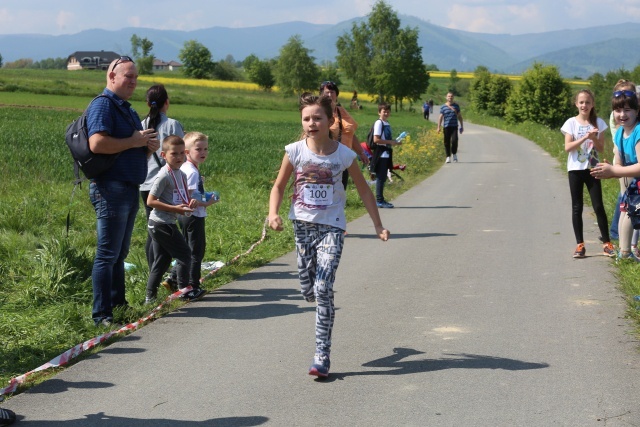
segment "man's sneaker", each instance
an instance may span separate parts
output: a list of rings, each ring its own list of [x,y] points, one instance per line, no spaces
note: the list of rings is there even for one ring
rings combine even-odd
[[[453,162],[458,162],[458,159],[456,154],[454,154],[453,157]]]
[[[123,325],[114,322],[113,319],[103,318],[105,319],[101,319],[96,325],[98,327],[103,327],[111,329],[120,329]]]
[[[635,257],[640,259],[640,251],[637,246],[633,246],[632,244],[631,249],[631,251]]]
[[[162,282],[162,286],[166,288],[170,293],[175,293],[178,289],[177,282],[176,284],[175,280],[169,277]]]
[[[445,163],[450,163],[451,161],[450,157],[446,157]]]
[[[616,256],[616,252],[613,245],[612,246],[611,242],[608,242],[603,245],[603,254],[606,256],[610,257],[614,257]]]
[[[148,296],[145,299],[145,305],[148,305],[156,303],[156,297],[152,297]]]
[[[326,378],[329,374],[330,362],[329,355],[322,353],[315,354],[313,363],[310,368],[309,375]]]
[[[394,205],[388,202],[384,201],[382,202],[378,202],[376,203],[378,208],[394,208]]]
[[[180,300],[181,299],[185,301],[196,301],[201,299],[205,296],[207,292],[204,289],[200,288],[196,288],[180,296]]]
[[[10,410],[6,409],[0,408],[0,426],[7,426],[13,424],[16,420],[16,416],[14,412]]]
[[[575,251],[573,255],[574,258],[584,258],[586,253],[586,251],[585,247],[583,243],[579,243],[581,244],[578,244]]]

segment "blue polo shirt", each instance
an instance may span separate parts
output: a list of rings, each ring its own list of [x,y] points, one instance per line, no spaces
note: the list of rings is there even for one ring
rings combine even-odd
[[[458,104],[454,103],[451,108],[445,104],[441,106],[440,112],[443,116],[443,127],[447,128],[448,127],[457,127],[458,125],[457,113],[461,110]]]
[[[98,132],[105,132],[113,138],[129,138],[135,130],[143,130],[142,125],[138,115],[129,102],[123,100],[110,90],[105,88],[103,94],[114,100],[118,107],[110,100],[103,97],[95,99],[87,109],[87,125],[89,137]],[[99,176],[95,180],[112,180],[126,182],[137,185],[144,183],[147,173],[147,147],[138,147],[123,151],[110,169]]]

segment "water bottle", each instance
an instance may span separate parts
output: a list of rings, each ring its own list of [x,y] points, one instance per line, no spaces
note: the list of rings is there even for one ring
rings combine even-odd
[[[219,201],[220,197],[219,193],[215,191],[211,191],[213,192],[207,192],[205,193],[206,201],[208,201],[212,199],[212,197],[214,201]]]
[[[192,191],[191,198],[194,199],[195,199],[199,201],[206,202],[207,200],[203,194],[201,193],[196,189]]]
[[[397,142],[401,142],[407,135],[407,133],[403,131],[396,139]]]

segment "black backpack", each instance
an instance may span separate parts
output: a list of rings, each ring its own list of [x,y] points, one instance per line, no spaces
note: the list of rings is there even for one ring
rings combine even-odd
[[[67,128],[65,134],[65,140],[74,161],[74,175],[77,183],[82,181],[79,171],[81,170],[84,175],[87,179],[91,179],[95,178],[109,169],[113,164],[120,154],[97,154],[92,152],[89,147],[89,142],[87,126],[87,108],[80,117],[72,122]],[[105,97],[115,104],[115,101],[109,97],[104,95],[100,95],[95,98],[91,102],[100,97]]]
[[[376,121],[371,127],[367,135],[366,141],[367,147],[372,151],[370,152],[374,152],[377,146],[378,145],[374,143],[374,129]]]

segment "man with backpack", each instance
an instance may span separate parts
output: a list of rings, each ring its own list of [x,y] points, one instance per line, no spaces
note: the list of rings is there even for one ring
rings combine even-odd
[[[129,56],[122,56],[111,63],[107,71],[107,84],[102,96],[94,99],[87,109],[87,132],[91,152],[98,154],[119,154],[110,168],[96,177],[90,180],[90,199],[96,213],[97,223],[97,248],[92,272],[93,300],[92,316],[96,326],[110,327],[114,324],[113,307],[127,307],[125,295],[125,274],[124,261],[128,253],[134,223],[139,206],[138,197],[138,186],[144,182],[147,172],[147,156],[156,151],[159,146],[155,129],[142,130],[140,118],[128,101],[136,89],[138,74],[135,64]]]

